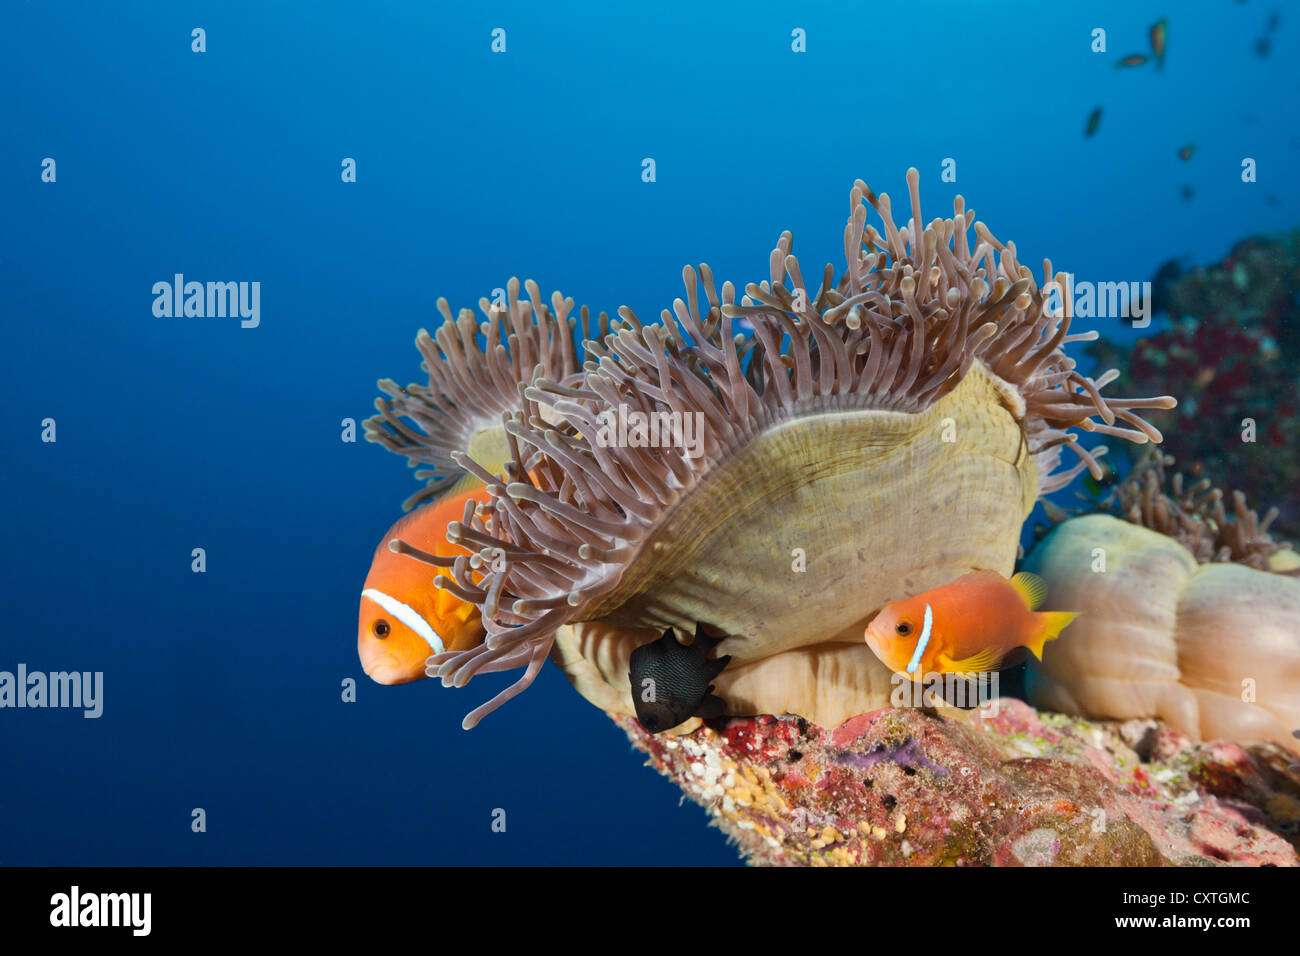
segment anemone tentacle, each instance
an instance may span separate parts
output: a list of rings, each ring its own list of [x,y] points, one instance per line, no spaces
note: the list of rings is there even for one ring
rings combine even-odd
[[[1279,513],[1276,507],[1270,508],[1261,519],[1257,511],[1249,506],[1243,491],[1232,490],[1226,494],[1207,477],[1189,477],[1181,473],[1167,474],[1176,461],[1156,450],[1148,450],[1102,504],[1113,513],[1134,524],[1156,531],[1173,539],[1190,551],[1199,563],[1238,563],[1261,571],[1300,576],[1300,568],[1290,561],[1279,563],[1277,557],[1294,555],[1289,542],[1273,537],[1268,530]],[[1231,515],[1225,507],[1226,498],[1231,498]]]
[[[475,446],[475,436],[500,425],[501,415],[519,407],[518,389],[538,375],[561,381],[577,371],[581,354],[575,343],[575,326],[578,340],[609,333],[610,325],[606,312],[593,317],[585,305],[573,316],[574,300],[554,291],[548,308],[533,280],[524,281],[527,300],[519,300],[519,280],[511,277],[505,288],[506,302],[494,305],[486,296],[478,301],[486,321],[478,322],[470,308],[453,315],[445,297],[436,303],[444,321],[433,334],[421,328],[415,343],[422,356],[429,383],[400,386],[389,378],[379,381],[379,388],[388,396],[375,399],[376,414],[363,422],[365,438],[406,457],[425,487],[402,503],[406,511],[445,492],[459,477],[458,454]]]

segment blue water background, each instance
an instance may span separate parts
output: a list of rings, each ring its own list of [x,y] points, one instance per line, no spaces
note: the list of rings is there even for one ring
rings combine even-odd
[[[1145,280],[1171,256],[1215,261],[1243,234],[1296,225],[1298,10],[1253,2],[963,3],[774,4],[122,3],[7,2],[0,14],[0,273],[3,277],[0,669],[104,671],[105,714],[0,709],[0,864],[737,864],[735,850],[549,665],[530,690],[467,734],[460,716],[512,679],[494,674],[456,692],[431,681],[381,688],[362,676],[354,650],[357,597],[374,546],[416,484],[400,459],[370,444],[340,442],[340,419],[369,415],[377,378],[418,379],[415,331],[437,323],[437,296],[466,307],[516,275],[609,311],[624,303],[648,319],[681,295],[681,266],[708,260],[720,280],[760,281],[778,233],[791,228],[807,274],[842,260],[842,231],[855,176],[904,205],[906,167],[920,168],[925,218],[949,213],[957,191],[1038,273],[1043,256],[1085,280]],[[151,286],[180,272],[192,279],[261,281],[262,323],[153,317]],[[1170,15],[1165,69],[1116,70],[1121,54],[1147,51],[1146,27]],[[1273,8],[1283,13],[1266,59],[1251,49]],[[1089,52],[1092,28],[1108,30],[1108,53]],[[492,28],[507,29],[507,54],[489,52]],[[1081,135],[1093,107],[1105,108],[1097,136]],[[340,182],[342,158],[358,160],[358,183]],[[192,548],[207,549],[207,574],[190,573]],[[191,28],[206,28],[208,52],[191,53]],[[340,683],[358,678],[359,701],[341,703]],[[1255,158],[1260,182],[1242,184],[1240,162]],[[943,158],[957,160],[957,184],[939,181]],[[793,28],[807,30],[808,53],[790,52]],[[57,160],[57,183],[39,181],[44,157]],[[57,420],[57,444],[39,441],[45,417]],[[1110,320],[1091,323],[1107,336],[1134,337]],[[190,832],[194,807],[207,810],[207,833]],[[642,158],[656,159],[657,183],[641,182]],[[491,831],[494,808],[507,811],[506,833]]]

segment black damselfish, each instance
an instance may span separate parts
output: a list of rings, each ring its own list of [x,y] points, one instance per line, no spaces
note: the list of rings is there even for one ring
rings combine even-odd
[[[659,733],[673,728],[695,716],[708,719],[725,714],[725,701],[711,693],[714,689],[711,682],[730,663],[730,655],[710,660],[709,655],[723,638],[710,638],[697,623],[693,644],[687,646],[680,643],[671,628],[665,630],[660,639],[636,649],[631,653],[629,674],[637,718],[644,729],[651,733]]]

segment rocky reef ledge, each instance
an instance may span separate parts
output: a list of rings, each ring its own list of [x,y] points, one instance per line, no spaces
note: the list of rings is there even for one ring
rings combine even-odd
[[[731,718],[677,737],[650,736],[631,718],[613,717],[654,766],[703,807],[749,863],[757,865],[1211,866],[1300,865],[1300,757],[1276,745],[1195,744],[1154,720],[1100,723],[1038,711],[1017,700],[1003,698],[995,716],[980,711],[885,709],[859,716],[829,730],[795,717]]]

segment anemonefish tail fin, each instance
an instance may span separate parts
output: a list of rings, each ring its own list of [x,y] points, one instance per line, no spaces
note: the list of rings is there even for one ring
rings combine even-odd
[[[1078,612],[1042,612],[1033,616],[1041,621],[1042,630],[1039,636],[1025,646],[1041,661],[1045,643],[1060,636],[1063,629],[1067,626],[1078,616]]]
[[[1021,572],[1016,574],[1011,578],[1009,583],[1021,596],[1025,602],[1028,610],[1033,611],[1041,605],[1046,596],[1047,590],[1045,581],[1038,575],[1027,572]]]

